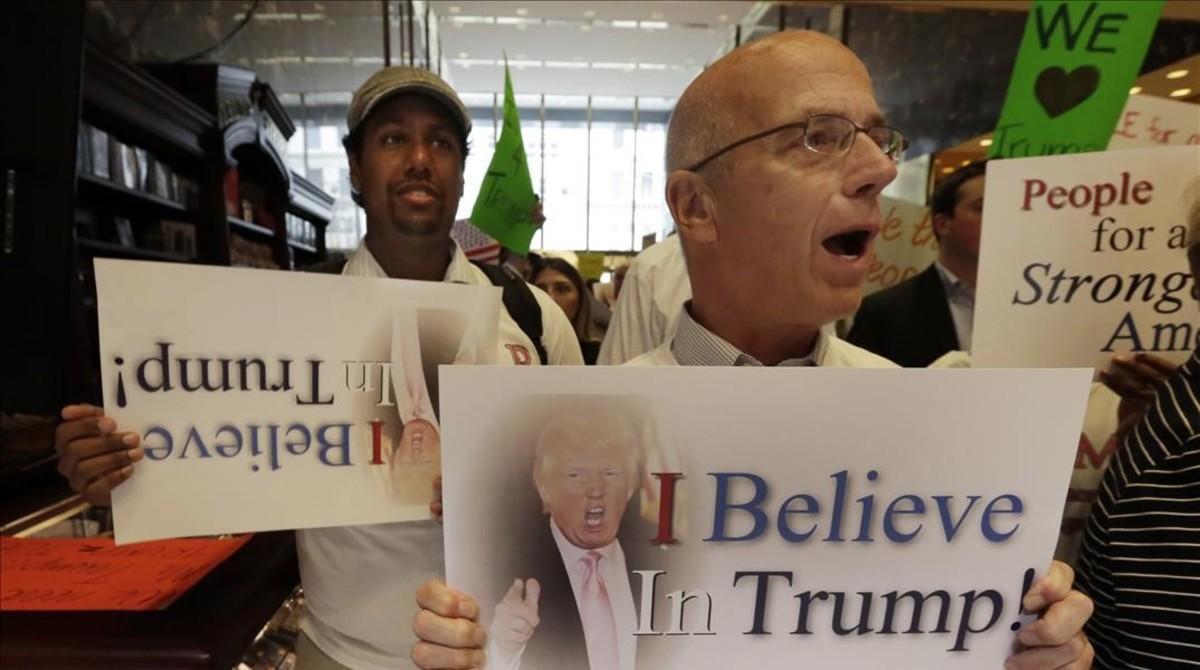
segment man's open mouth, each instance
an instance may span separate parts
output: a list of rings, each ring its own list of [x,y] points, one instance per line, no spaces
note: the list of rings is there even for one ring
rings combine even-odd
[[[604,521],[605,515],[605,511],[603,507],[597,506],[588,509],[585,513],[585,527],[590,530],[595,530],[600,528]]]
[[[873,233],[869,230],[861,229],[838,234],[825,239],[822,244],[824,248],[832,254],[851,260],[861,258],[866,252]]]

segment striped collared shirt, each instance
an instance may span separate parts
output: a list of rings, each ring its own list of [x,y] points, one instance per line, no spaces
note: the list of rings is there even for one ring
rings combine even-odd
[[[1093,599],[1096,611],[1085,629],[1096,651],[1094,668],[1200,668],[1200,349],[1172,375],[1155,387],[1155,397],[1148,411],[1127,437],[1108,467],[1086,528],[1075,586]]]
[[[690,314],[690,300],[682,309],[671,344],[671,353],[681,366],[747,366],[762,367],[764,364],[752,356],[741,352],[736,347],[698,323]],[[828,335],[822,329],[818,333],[812,352],[804,357],[781,361],[777,366],[816,366],[822,358],[828,342]]]

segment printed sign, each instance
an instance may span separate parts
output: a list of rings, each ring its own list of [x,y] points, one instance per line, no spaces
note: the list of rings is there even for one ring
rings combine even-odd
[[[96,272],[105,411],[123,430],[139,433],[145,453],[130,479],[112,491],[117,543],[169,537],[428,519],[432,480],[440,471],[440,427],[436,413],[436,364],[496,361],[499,289],[492,287],[96,259]]]
[[[1023,37],[989,155],[1006,158],[1099,151],[1106,149],[1131,85],[1142,64],[1163,4],[1161,0],[1103,0],[1084,2],[1069,0],[1035,0],[1030,10]]]
[[[1184,146],[1105,152],[1082,157],[1058,156],[993,162],[988,165],[972,355],[978,367],[1106,366],[1114,353],[1145,350],[1181,363],[1200,345],[1200,318],[1186,257],[1189,216],[1200,204],[1200,147]]]
[[[610,670],[757,667],[820,667],[1001,668],[1022,622],[1021,595],[1050,564],[1090,380],[1089,370],[879,370],[711,368],[630,368],[505,370],[497,367],[447,368],[441,370],[446,434],[444,467],[446,575],[449,584],[479,599],[491,667],[536,670],[592,667]]]

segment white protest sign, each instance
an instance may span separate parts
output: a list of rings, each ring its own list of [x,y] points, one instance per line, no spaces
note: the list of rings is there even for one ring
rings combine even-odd
[[[923,271],[936,259],[938,246],[932,227],[929,208],[907,201],[883,196],[880,205],[884,222],[874,244],[875,257],[868,271],[863,287],[864,296],[895,285]]]
[[[1114,353],[1146,350],[1180,363],[1198,346],[1200,316],[1185,255],[1189,209],[1200,195],[1200,147],[1181,146],[995,161],[988,164],[972,354],[976,367],[1106,366]]]
[[[1200,105],[1147,95],[1131,95],[1119,119],[1108,147],[1109,150],[1171,145],[1200,145]]]
[[[500,290],[489,287],[97,259],[96,270],[105,412],[124,430],[141,434],[146,457],[135,465],[134,475],[113,492],[116,541],[120,543],[167,537],[427,519],[432,479],[440,473],[440,454],[433,406],[438,363],[495,361]]]
[[[442,367],[446,581],[479,599],[495,668],[519,652],[521,670],[589,667],[659,670],[732,667],[997,668],[1011,652],[1023,591],[1050,565],[1090,379],[1090,370],[882,370],[703,368],[502,369],[498,367]],[[590,586],[588,573],[604,573],[608,611]],[[519,623],[540,620],[526,639]]]

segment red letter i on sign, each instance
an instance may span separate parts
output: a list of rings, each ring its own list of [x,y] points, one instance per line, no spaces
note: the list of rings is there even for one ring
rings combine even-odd
[[[674,498],[676,480],[682,478],[682,473],[670,472],[668,473],[652,473],[660,482],[660,497],[658,531],[656,537],[651,540],[652,544],[673,544],[677,542],[673,536]]]
[[[384,463],[382,459],[382,421],[378,420],[374,420],[370,422],[372,430],[372,450],[373,456],[370,465],[380,465]]]

